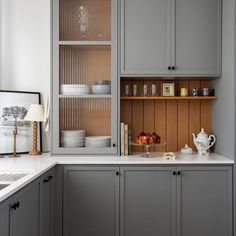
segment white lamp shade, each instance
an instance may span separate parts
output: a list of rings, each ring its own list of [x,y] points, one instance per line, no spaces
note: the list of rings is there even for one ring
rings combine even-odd
[[[35,121],[40,122],[44,121],[44,110],[42,105],[36,104],[32,104],[29,109],[25,118],[25,120],[31,121]]]

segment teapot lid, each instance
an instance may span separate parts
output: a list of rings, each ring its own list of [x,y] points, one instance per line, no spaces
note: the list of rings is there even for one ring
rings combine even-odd
[[[208,136],[204,129],[205,128],[201,128],[201,132],[198,134],[198,138],[200,136]]]

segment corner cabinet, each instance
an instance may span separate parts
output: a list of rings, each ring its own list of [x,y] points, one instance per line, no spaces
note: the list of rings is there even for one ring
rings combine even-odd
[[[118,115],[118,99],[117,44],[117,30],[118,4],[116,0],[53,0],[53,70],[52,93],[52,154],[118,154]]]
[[[167,75],[180,76],[191,76],[214,77],[220,76],[221,72],[221,8],[222,0],[148,0],[144,1],[140,0],[121,0],[121,76],[163,76]]]

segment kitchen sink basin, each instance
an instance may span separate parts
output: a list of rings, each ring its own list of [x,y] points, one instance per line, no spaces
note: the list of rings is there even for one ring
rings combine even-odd
[[[4,181],[5,183],[5,181],[9,182],[13,182],[18,180],[26,176],[29,173],[18,173],[20,172],[13,173],[15,172],[10,173],[6,172],[7,173],[1,173],[0,171],[0,182]]]
[[[10,185],[8,184],[0,184],[0,191]]]

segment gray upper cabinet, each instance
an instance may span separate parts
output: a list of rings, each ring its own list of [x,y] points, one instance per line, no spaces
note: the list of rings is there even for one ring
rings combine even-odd
[[[167,75],[182,76],[192,76],[213,77],[220,76],[221,72],[221,0],[148,0],[144,1],[140,0],[121,0],[121,75],[124,76],[163,76]]]
[[[170,35],[170,0],[121,0],[121,75],[144,75],[169,74],[168,65],[170,65],[170,45],[169,41]]]
[[[120,222],[121,226],[120,236],[143,236],[145,235],[152,236],[162,235],[160,236],[174,236],[176,231],[176,215],[175,211],[176,205],[176,178],[173,174],[174,167],[121,167],[121,185],[120,196],[121,208],[120,212],[121,220]]]
[[[86,236],[119,236],[119,176],[117,175],[119,168],[115,167],[64,167],[64,178],[63,213],[63,236],[73,236],[77,235]]]
[[[177,193],[178,211],[178,236],[232,236],[232,167],[184,167],[177,170],[182,172],[177,178],[178,194]]]
[[[195,75],[218,76],[221,72],[221,0],[176,0],[176,10],[175,25],[176,29],[175,59],[173,62],[176,68],[173,72],[173,74],[180,75]]]
[[[11,236],[38,236],[39,234],[39,183],[37,182],[35,183],[30,185],[25,188],[16,194],[14,196],[14,203],[16,204],[16,208],[13,211],[11,225],[12,232]]]

